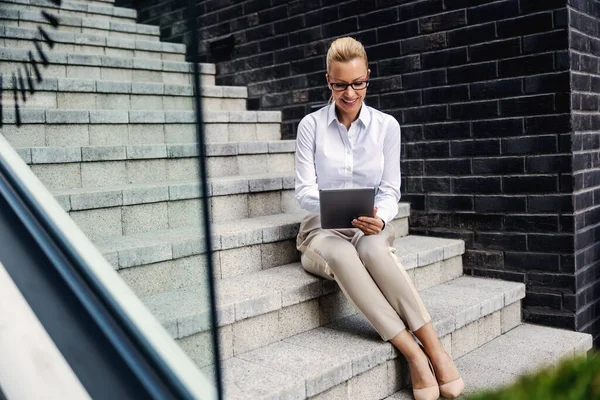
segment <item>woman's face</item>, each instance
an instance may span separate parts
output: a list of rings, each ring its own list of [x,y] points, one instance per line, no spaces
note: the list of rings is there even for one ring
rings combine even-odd
[[[356,90],[349,86],[343,91],[337,91],[332,89],[332,83],[343,83],[347,84],[368,81],[371,69],[367,69],[364,59],[360,58],[355,58],[348,62],[335,62],[330,65],[330,70],[326,77],[334,99],[336,104],[341,111],[353,114],[359,111],[367,91],[366,86],[364,89]]]

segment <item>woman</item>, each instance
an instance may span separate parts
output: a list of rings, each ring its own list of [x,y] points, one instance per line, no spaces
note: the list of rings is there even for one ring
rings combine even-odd
[[[394,254],[389,230],[384,229],[397,213],[397,204],[400,198],[400,126],[394,118],[364,104],[370,72],[364,47],[357,40],[347,37],[335,40],[328,49],[326,79],[332,94],[329,105],[304,117],[298,126],[296,150],[296,178],[295,197],[302,208],[311,212],[302,222],[297,240],[303,267],[309,272],[337,282],[348,299],[373,326],[385,341],[391,341],[405,357],[409,365],[414,397],[419,400],[436,399],[440,396],[454,398],[462,392],[464,384],[453,361],[445,351],[431,324],[431,319],[410,279]],[[377,187],[373,215],[361,217],[353,221],[353,229],[324,230],[320,228],[318,188]],[[424,346],[423,350],[407,330],[407,325]]]

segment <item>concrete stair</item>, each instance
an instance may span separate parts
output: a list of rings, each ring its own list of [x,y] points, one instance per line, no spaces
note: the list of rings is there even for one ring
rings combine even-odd
[[[213,373],[207,290],[206,246],[201,223],[201,197],[191,64],[185,61],[185,46],[159,42],[159,28],[135,23],[136,11],[114,7],[114,0],[79,1],[64,0],[60,9],[43,0],[0,0],[0,60],[5,74],[22,67],[35,40],[43,39],[36,28],[41,25],[56,42],[54,49],[44,48],[52,65],[42,69],[44,80],[19,108],[23,126],[18,129],[12,100],[13,80],[3,80],[4,135],[64,208],[197,365],[209,375]],[[360,399],[405,398],[409,374],[404,360],[390,343],[382,342],[377,333],[347,300],[335,282],[314,276],[302,270],[295,244],[299,223],[305,214],[294,201],[294,141],[280,139],[280,112],[246,111],[247,88],[215,86],[215,65],[200,64],[203,129],[207,143],[208,201],[210,209],[221,348],[227,399]],[[494,370],[493,386],[512,381],[526,367],[535,366],[538,360],[552,363],[562,356],[591,349],[591,336],[521,323],[521,301],[525,295],[524,284],[462,276],[463,241],[408,235],[409,205],[401,202],[396,219],[388,224],[394,235],[394,249],[425,303],[444,346],[457,361],[470,391],[485,384],[483,371]],[[42,8],[60,18],[60,29],[54,30],[41,15]]]

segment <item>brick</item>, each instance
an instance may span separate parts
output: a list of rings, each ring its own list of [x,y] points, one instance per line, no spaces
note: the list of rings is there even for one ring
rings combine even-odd
[[[466,25],[466,10],[459,10],[419,19],[421,32],[428,33],[448,30]]]
[[[455,29],[446,33],[447,37],[448,46],[455,47],[490,41],[496,39],[496,30],[495,23],[489,23],[476,26],[467,27],[459,29]]]
[[[517,16],[519,13],[519,2],[515,0],[511,0],[507,1],[501,1],[477,7],[472,7],[467,10],[467,18],[470,24],[474,25],[486,22],[507,19]]]
[[[533,55],[501,60],[498,63],[499,76],[502,77],[529,75],[540,73],[549,72],[553,70],[554,61],[553,60],[552,54],[548,53],[547,54]]]
[[[498,101],[485,101],[483,102],[475,102],[456,104],[449,104],[450,117],[454,120],[467,119],[481,119],[494,117],[498,116]]]
[[[432,106],[413,108],[406,109],[402,111],[402,124],[411,123],[441,121],[446,120],[447,114],[447,108],[444,104],[439,106]]]
[[[486,155],[491,156],[500,156],[500,140],[476,140],[474,141],[469,141],[451,142],[451,155],[455,157],[458,156],[482,156]]]
[[[557,138],[553,135],[546,135],[542,136],[502,139],[502,148],[503,154],[510,155],[539,154],[555,153],[557,149]]]
[[[527,198],[524,196],[475,196],[475,212],[526,212]]]
[[[500,100],[500,107],[501,115],[506,116],[531,115],[540,114],[548,114],[554,112],[554,95],[547,94],[545,95],[532,96]]]
[[[537,193],[554,192],[558,190],[557,185],[557,180],[556,176],[549,176],[540,175],[536,176],[521,176],[503,177],[503,189],[505,193]]]
[[[430,194],[427,198],[427,206],[428,210],[435,211],[473,211],[473,196],[449,195],[438,195]]]
[[[481,248],[492,250],[525,251],[527,247],[527,235],[525,234],[501,232],[502,233],[475,232],[475,246]]]
[[[528,197],[528,212],[549,212],[553,213],[562,212],[573,212],[572,198],[571,195],[565,194],[560,194],[552,195],[548,194],[546,195],[532,195]]]
[[[463,64],[467,64],[467,47],[462,48],[450,49],[436,51],[422,54],[422,69],[429,69],[441,67],[446,67]]]
[[[452,182],[453,192],[456,193],[482,193],[499,194],[501,191],[501,178],[497,177],[489,177],[485,178],[473,177],[463,177],[461,178],[453,178]]]
[[[393,38],[396,40],[411,37],[417,36],[419,32],[419,26],[418,21],[410,21],[379,28],[377,30],[377,34],[379,38],[383,38],[384,43],[388,38]],[[404,20],[400,15],[400,21]]]
[[[387,9],[373,12],[367,14],[361,13],[359,16],[359,28],[362,30],[370,28],[375,28],[379,26],[388,25],[398,21],[398,10],[395,8],[391,9]],[[350,5],[351,3],[347,3]]]
[[[565,252],[563,253],[573,252],[574,248],[574,239],[572,235],[558,234],[528,234],[528,250],[535,252],[541,252],[556,253]]]
[[[467,159],[453,159],[451,160],[427,160],[425,164],[425,175],[466,175],[471,173],[471,160]]]
[[[487,157],[483,158],[473,158],[472,162],[473,174],[503,174],[524,173],[525,165],[525,161],[524,157]]]
[[[566,31],[556,31],[554,32],[547,32],[528,36],[523,38],[523,54],[536,53],[564,49],[568,47],[568,35]]]
[[[495,60],[494,62],[489,62],[448,68],[447,73],[447,79],[449,83],[454,83],[477,82],[493,79],[497,77],[497,68]]]
[[[392,75],[401,74],[414,71],[421,69],[421,59],[419,55],[410,55],[407,56],[396,58],[392,60],[388,60],[380,61],[378,65],[378,70],[380,74],[385,75]]]
[[[501,40],[474,45],[470,47],[469,51],[470,61],[475,62],[479,62],[519,56],[521,53],[521,43],[519,38],[510,38],[512,39]]]
[[[451,103],[467,101],[469,100],[469,90],[468,85],[459,85],[455,86],[448,86],[441,88],[435,88],[427,89],[423,90],[423,104],[446,103]]]

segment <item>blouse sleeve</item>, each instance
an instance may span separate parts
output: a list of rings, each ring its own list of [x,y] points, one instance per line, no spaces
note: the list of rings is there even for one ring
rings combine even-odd
[[[388,125],[383,145],[384,167],[382,177],[375,198],[375,205],[378,209],[377,214],[386,224],[392,220],[397,215],[398,209],[398,203],[401,197],[400,190],[401,179],[400,162],[400,144],[401,140],[400,133],[400,126],[396,119],[392,118]]]
[[[315,121],[307,115],[299,124],[297,134],[295,160],[296,164],[295,168],[296,172],[295,183],[295,198],[301,208],[310,212],[316,213],[320,212],[319,196],[316,172],[315,167],[315,136],[316,130]]]

